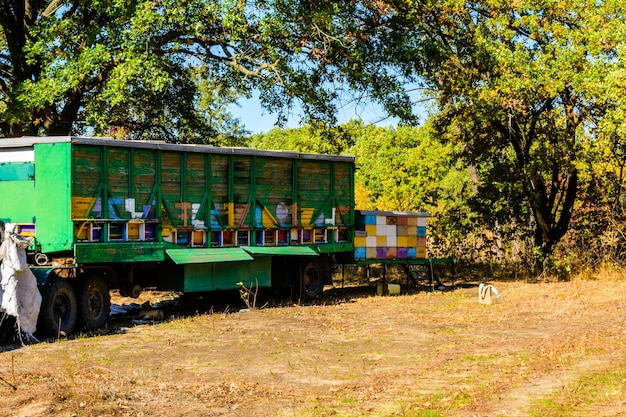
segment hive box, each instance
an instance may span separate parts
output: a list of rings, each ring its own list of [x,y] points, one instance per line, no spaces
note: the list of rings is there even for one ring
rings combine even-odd
[[[426,257],[427,218],[431,217],[430,213],[420,212],[370,211],[356,210],[355,215],[355,223],[354,256],[356,260],[393,259],[413,259]]]

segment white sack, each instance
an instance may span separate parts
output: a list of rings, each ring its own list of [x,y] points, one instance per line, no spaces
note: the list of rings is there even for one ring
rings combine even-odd
[[[2,261],[0,268],[0,312],[16,317],[19,335],[25,334],[29,339],[33,337],[41,304],[41,296],[37,287],[37,282],[36,278],[29,268],[26,259],[26,248],[31,244],[31,239],[6,231],[4,240],[0,246],[0,257]]]

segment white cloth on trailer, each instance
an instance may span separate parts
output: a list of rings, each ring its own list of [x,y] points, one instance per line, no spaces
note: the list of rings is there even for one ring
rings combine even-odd
[[[7,230],[3,241],[0,247],[0,257],[2,261],[0,268],[0,311],[15,317],[19,333],[32,338],[35,331],[42,298],[37,286],[37,280],[27,264],[26,251],[31,242],[31,238],[25,237]]]

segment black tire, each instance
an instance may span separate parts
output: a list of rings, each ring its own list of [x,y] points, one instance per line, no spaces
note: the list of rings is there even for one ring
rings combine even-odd
[[[318,297],[322,294],[324,287],[324,278],[321,266],[318,261],[310,261],[302,263],[301,274],[301,293],[304,298],[310,300],[316,299]]]
[[[60,335],[68,335],[73,331],[76,324],[77,314],[77,306],[76,295],[73,286],[66,280],[56,278],[48,286],[44,288],[42,295],[42,299],[37,326],[37,332],[45,337],[50,337],[54,338]]]
[[[81,277],[77,287],[78,312],[80,320],[85,329],[93,331],[98,329],[104,326],[109,318],[111,306],[109,287],[104,279],[99,275],[94,274]]]

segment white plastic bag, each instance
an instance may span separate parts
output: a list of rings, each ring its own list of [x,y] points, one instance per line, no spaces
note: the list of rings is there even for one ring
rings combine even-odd
[[[478,302],[481,304],[493,304],[501,302],[501,295],[498,291],[493,285],[480,283],[478,290]]]

